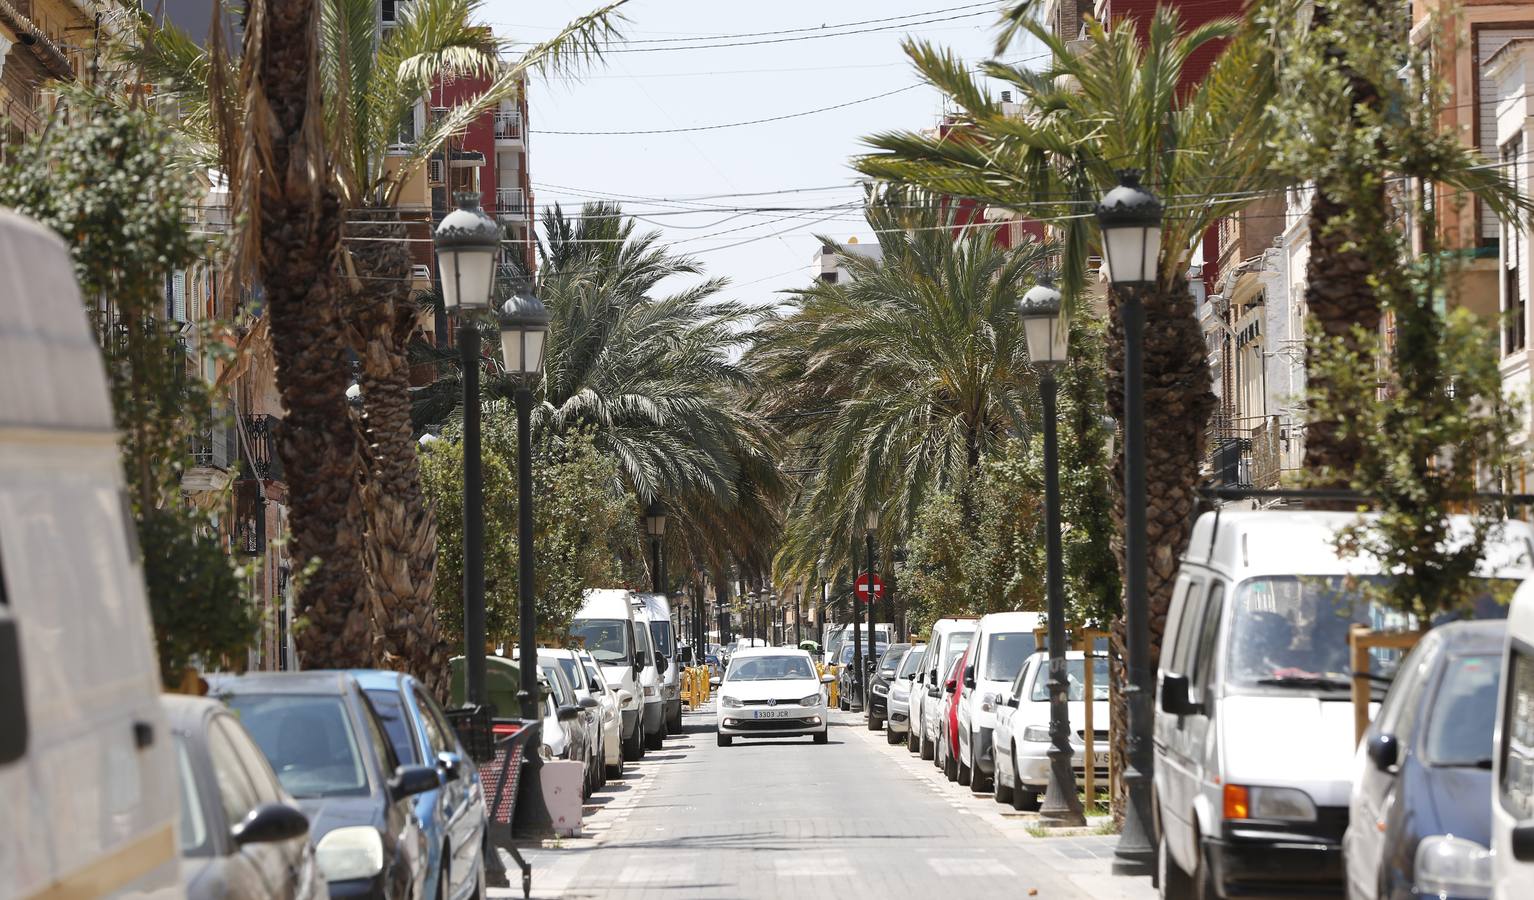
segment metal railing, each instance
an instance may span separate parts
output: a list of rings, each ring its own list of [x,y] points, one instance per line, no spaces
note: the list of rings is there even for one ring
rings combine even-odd
[[[520,111],[511,112],[496,112],[494,116],[494,127],[496,140],[519,140],[522,136],[522,117]]]
[[[497,188],[496,195],[496,206],[498,214],[503,215],[521,216],[525,215],[525,191],[521,188]]]
[[[192,438],[191,453],[194,467],[207,467],[228,470],[236,458],[234,443],[229,426],[222,419],[206,424],[201,432]]]
[[[245,443],[241,448],[241,480],[284,481],[282,464],[277,450],[274,427],[278,420],[274,415],[244,415],[241,424],[245,431]]]

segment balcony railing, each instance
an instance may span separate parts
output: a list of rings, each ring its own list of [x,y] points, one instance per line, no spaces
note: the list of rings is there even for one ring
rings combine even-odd
[[[494,121],[495,136],[497,140],[520,140],[522,136],[522,117],[520,111],[512,111],[508,112],[495,112]]]
[[[270,415],[243,416],[241,424],[245,431],[247,445],[240,447],[241,481],[284,481],[282,465],[277,451],[274,430],[278,418]]]
[[[526,215],[526,203],[524,190],[520,188],[498,188],[496,194],[496,205],[498,214],[505,216],[511,216],[522,217]]]

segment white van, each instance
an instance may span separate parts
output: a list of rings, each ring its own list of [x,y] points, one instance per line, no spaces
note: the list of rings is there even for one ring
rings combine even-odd
[[[944,618],[934,623],[930,630],[925,657],[910,696],[912,725],[917,734],[917,748],[923,760],[934,760],[938,737],[941,713],[940,702],[943,683],[955,658],[967,648],[978,624],[976,618]]]
[[[160,700],[160,680],[135,531],[130,515],[102,361],[62,241],[34,221],[0,210],[0,788],[8,818],[0,830],[0,897],[183,897],[176,826],[179,792],[171,736]]]
[[[642,593],[636,595],[647,614],[651,640],[657,653],[656,663],[660,678],[660,686],[664,709],[663,721],[665,729],[672,734],[680,733],[682,725],[682,709],[680,693],[680,664],[668,596],[660,593]]]
[[[662,694],[663,684],[661,671],[666,661],[657,653],[652,636],[652,620],[644,604],[636,599],[633,603],[633,611],[639,667],[638,678],[642,699],[641,722],[641,732],[646,749],[657,750],[662,747],[666,735],[665,704]]]
[[[634,616],[631,592],[623,589],[588,589],[584,595],[584,604],[571,622],[571,636],[596,658],[606,683],[619,695],[622,725],[622,741],[623,759],[631,761],[641,758],[644,753],[642,671],[642,648],[648,646],[648,642],[641,644]]]
[[[971,644],[974,648],[963,673],[957,710],[960,784],[968,782],[973,793],[983,793],[992,787],[996,766],[993,740],[999,702],[1005,701],[1025,663],[1040,645],[1035,631],[1042,623],[1042,615],[1034,612],[1004,612],[985,615],[979,621]]]
[[[1493,900],[1520,900],[1534,896],[1534,581],[1527,581],[1516,592],[1508,618],[1508,642],[1504,656],[1503,687],[1497,720],[1496,751],[1493,755],[1492,854],[1494,871]]]
[[[1340,528],[1360,521],[1355,513],[1267,510],[1206,513],[1196,523],[1174,587],[1159,664],[1159,700],[1154,717],[1154,801],[1159,830],[1160,887],[1165,897],[1192,896],[1193,879],[1200,879],[1219,896],[1271,893],[1341,892],[1343,884],[1342,842],[1347,823],[1355,747],[1348,631],[1355,622],[1386,631],[1412,627],[1403,615],[1370,603],[1351,585],[1382,577],[1371,558],[1340,558],[1333,543]],[[1517,583],[1534,572],[1534,529],[1521,522],[1508,522],[1475,576]],[[1373,675],[1387,676],[1399,658],[1399,651],[1374,651]],[[1467,533],[1468,522],[1461,518],[1450,523],[1454,532]],[[1373,682],[1383,696],[1384,679]]]

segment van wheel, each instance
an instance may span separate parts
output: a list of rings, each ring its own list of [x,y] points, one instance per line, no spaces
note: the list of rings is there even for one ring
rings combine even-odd
[[[623,774],[623,765],[620,759],[620,763],[605,766],[605,779],[612,779],[621,778]]]
[[[661,729],[652,735],[646,736],[645,742],[647,750],[660,750],[663,746],[665,735],[665,726],[663,722]]]
[[[1170,855],[1164,830],[1158,841],[1157,856],[1157,876],[1158,896],[1164,900],[1178,900],[1194,896],[1192,879],[1181,869]]]
[[[1220,895],[1214,882],[1213,871],[1203,850],[1202,842],[1195,831],[1195,845],[1198,849],[1198,869],[1193,878],[1193,891],[1190,895],[1197,900],[1219,900]]]
[[[921,760],[932,760],[934,756],[934,748],[931,743],[927,740],[924,728],[921,728],[920,733],[917,737],[917,749]],[[919,727],[914,722],[912,727]]]
[[[628,738],[624,739],[622,749],[622,756],[625,761],[636,761],[643,757],[643,742],[640,727],[636,724],[633,734]]]

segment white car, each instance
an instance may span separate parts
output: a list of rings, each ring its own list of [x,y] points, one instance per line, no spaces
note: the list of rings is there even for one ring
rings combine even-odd
[[[911,705],[910,700],[917,673],[926,648],[926,644],[916,644],[905,652],[896,670],[895,677],[890,685],[887,703],[888,718],[886,724],[887,741],[891,744],[900,743],[910,733],[911,715]]]
[[[786,648],[744,648],[735,653],[723,678],[718,680],[717,741],[719,746],[730,746],[734,737],[783,737],[812,735],[816,743],[826,743],[828,719],[825,685],[834,679],[831,675],[818,676],[809,652]]]
[[[968,783],[975,794],[990,790],[995,770],[994,735],[997,703],[1014,683],[1024,663],[1038,646],[1036,631],[1042,620],[1041,614],[1033,612],[1002,612],[989,614],[981,618],[971,642],[969,656],[959,684],[960,697],[957,707],[957,760],[961,783]]]
[[[620,693],[608,685],[601,672],[600,666],[589,651],[581,650],[575,652],[576,657],[581,660],[585,672],[590,681],[591,689],[601,705],[604,755],[603,760],[605,778],[621,777],[623,763],[621,710],[624,704]]]
[[[1049,734],[1048,655],[1041,651],[1030,657],[1015,681],[1010,694],[999,703],[995,733],[996,765],[995,801],[1011,803],[1017,809],[1035,809],[1048,784],[1050,763],[1048,753],[1051,746]],[[1085,655],[1079,651],[1068,651],[1065,656],[1069,683],[1068,708],[1073,769],[1078,782],[1085,775]],[[1105,656],[1093,657],[1092,705],[1094,741],[1094,775],[1105,785],[1108,773],[1109,665]]]

